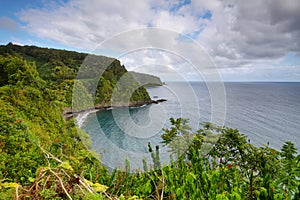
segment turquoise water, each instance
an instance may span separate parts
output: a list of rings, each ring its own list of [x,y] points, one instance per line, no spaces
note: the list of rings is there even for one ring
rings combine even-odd
[[[213,112],[217,117],[217,122],[233,128],[236,128],[248,136],[253,144],[258,145],[269,143],[272,148],[280,149],[283,143],[288,140],[294,142],[297,148],[300,149],[300,83],[225,83],[224,86],[225,101],[222,100],[222,96],[214,95],[208,89],[207,85],[201,82],[181,83],[172,82],[160,87],[149,87],[147,89],[151,97],[165,98],[167,101],[160,104],[154,104],[145,106],[138,108],[122,108],[114,109],[92,113],[86,117],[81,126],[91,137],[93,149],[102,154],[101,161],[107,166],[112,168],[117,167],[124,168],[124,162],[127,157],[130,160],[132,169],[142,169],[142,158],[146,158],[150,164],[151,160],[150,154],[147,151],[147,143],[151,142],[153,146],[160,145],[160,157],[166,164],[169,160],[169,154],[166,147],[162,147],[161,140],[162,128],[166,128],[170,127],[169,117],[179,118],[180,117],[189,118],[193,130],[200,128],[204,122],[211,121],[216,122],[212,118]],[[225,114],[216,108],[216,99],[222,101],[219,103],[225,106]]]

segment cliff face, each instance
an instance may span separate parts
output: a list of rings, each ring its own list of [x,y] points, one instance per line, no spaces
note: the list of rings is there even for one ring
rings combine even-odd
[[[105,105],[105,106],[124,105],[132,105],[136,102],[140,103],[151,101],[149,95],[141,82],[135,79],[131,73],[127,73],[125,66],[121,65],[120,61],[115,59],[102,56],[91,55],[84,53],[80,53],[71,51],[43,48],[32,46],[20,46],[9,43],[8,45],[0,45],[0,55],[9,56],[15,56],[20,57],[29,63],[34,63],[39,74],[42,79],[47,82],[47,87],[56,92],[62,102],[64,102],[67,106],[71,106],[72,104],[73,87],[76,79],[80,82],[79,85],[87,98],[93,100],[94,104],[98,106]],[[74,99],[80,104],[79,108],[90,107],[88,103],[81,99]]]
[[[130,73],[137,82],[144,86],[162,86],[163,84],[163,83],[159,77],[152,75],[141,73],[130,71]]]

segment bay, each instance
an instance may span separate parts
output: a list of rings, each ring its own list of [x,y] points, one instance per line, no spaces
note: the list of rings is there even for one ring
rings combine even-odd
[[[160,98],[168,99],[167,101],[159,104],[154,104],[136,108],[120,108],[102,111],[89,114],[79,126],[90,135],[92,142],[92,148],[102,155],[101,160],[104,164],[111,168],[119,167],[124,168],[125,159],[129,158],[132,169],[142,169],[142,159],[145,158],[149,164],[152,162],[150,153],[148,151],[148,142],[150,142],[155,150],[155,145],[160,145],[160,155],[161,159],[164,163],[168,163],[170,155],[167,148],[160,143],[161,139],[162,129],[170,127],[169,117],[177,118],[181,117],[189,119],[191,127],[196,130],[202,127],[203,123],[213,121],[212,116],[214,112],[220,115],[221,124],[232,128],[237,128],[242,133],[248,136],[251,142],[257,146],[269,143],[270,146],[279,150],[285,141],[292,141],[299,150],[300,146],[300,83],[288,83],[244,82],[240,83],[234,82],[229,83],[224,83],[224,91],[225,97],[222,103],[225,107],[225,113],[216,111],[214,98],[218,98],[208,89],[209,83],[199,82],[170,82],[163,86],[159,87],[148,87],[147,90],[153,99]]]

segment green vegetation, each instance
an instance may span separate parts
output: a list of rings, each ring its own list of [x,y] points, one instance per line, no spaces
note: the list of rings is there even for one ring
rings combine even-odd
[[[160,78],[155,76],[142,73],[132,72],[129,73],[134,77],[134,79],[142,85],[147,86],[162,86],[163,84],[163,83],[160,79]]]
[[[65,168],[69,165],[72,169],[64,169],[71,171],[69,176],[79,174],[83,177],[100,182],[106,183],[108,179],[108,171],[99,161],[95,156],[96,154],[88,149],[89,137],[82,131],[76,128],[73,120],[65,121],[62,116],[64,102],[60,101],[59,96],[56,91],[48,88],[46,82],[40,78],[33,63],[25,61],[22,57],[9,56],[0,58],[1,81],[0,94],[0,189],[1,198],[11,199],[13,192],[18,185],[22,185],[23,188],[29,187],[39,175],[40,171],[49,173],[49,169],[54,170],[57,168],[61,170]],[[49,181],[49,185],[44,190],[40,190],[41,194],[59,196],[52,188],[57,183]],[[50,158],[50,154],[68,165],[64,165]],[[48,168],[48,171],[44,171],[44,168]],[[22,193],[26,194],[26,189]],[[56,173],[60,172],[57,169]]]
[[[221,127],[208,123],[201,129],[195,132],[189,127],[187,119],[171,119],[172,127],[164,130],[162,145],[167,145],[171,151],[173,159],[169,165],[161,165],[158,145],[154,148],[148,143],[149,153],[153,159],[153,163],[147,163],[145,159],[141,160],[145,171],[130,173],[130,161],[126,160],[125,172],[115,168],[110,175],[106,167],[102,166],[98,154],[89,149],[90,145],[89,135],[76,127],[73,120],[66,121],[62,115],[64,108],[71,105],[72,87],[74,83],[74,74],[78,69],[79,60],[84,58],[79,53],[56,50],[43,49],[34,47],[21,47],[9,44],[0,48],[0,108],[0,199],[7,199],[157,199],[214,199],[218,200],[253,199],[300,199],[300,157],[292,142],[286,142],[280,151],[273,149],[268,146],[257,147],[248,142],[245,135],[240,134],[238,130],[225,127]],[[137,92],[130,96],[132,102],[147,99],[146,95],[138,84],[129,82],[130,76],[122,76],[126,71],[117,60],[113,62],[100,79],[96,94],[98,103],[111,101],[109,96],[121,91],[112,91],[112,88],[125,87],[124,84],[119,85],[113,81],[123,77],[122,82],[131,86],[127,89],[128,93]],[[92,81],[89,73],[83,73],[77,86],[90,95]],[[120,103],[129,96],[120,97],[116,95]],[[95,68],[86,68],[84,72],[90,70],[99,73]],[[53,61],[62,64],[51,67]]]
[[[119,61],[115,59],[102,56],[91,55],[83,53],[79,53],[71,51],[43,48],[32,46],[21,46],[11,44],[0,46],[0,54],[7,58],[18,58],[26,61],[28,68],[32,69],[36,68],[39,78],[45,81],[48,89],[55,91],[56,95],[61,102],[65,103],[65,107],[72,107],[72,100],[73,88],[76,78],[80,88],[84,90],[90,97],[94,96],[94,105],[86,104],[79,105],[73,104],[73,107],[82,109],[93,106],[100,107],[119,105],[130,105],[146,103],[151,100],[146,90],[141,84],[137,82]],[[8,81],[8,74],[14,74],[15,81],[19,79],[23,74],[24,69],[18,68],[19,72],[13,71],[17,69],[18,64],[11,64],[15,69],[12,68],[2,61],[1,76],[1,80],[0,84],[3,85],[14,82],[14,80]],[[34,81],[31,74],[27,74],[27,81]],[[124,81],[117,86],[117,82],[123,77]],[[116,98],[111,102],[113,93]]]

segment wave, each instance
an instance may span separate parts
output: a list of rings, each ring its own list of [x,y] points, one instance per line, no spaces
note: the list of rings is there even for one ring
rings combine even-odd
[[[82,126],[84,123],[86,119],[89,115],[98,111],[100,110],[94,109],[80,113],[76,116],[76,120],[77,124],[81,129],[82,127]]]
[[[140,106],[134,106],[128,107],[131,109],[142,108],[148,105],[146,104],[144,104]]]
[[[90,114],[100,111],[99,109],[94,109],[90,110],[78,113],[76,117],[76,121],[78,126],[81,128],[82,128],[82,126],[84,123],[86,119]],[[147,106],[147,104],[143,104],[143,105],[135,107],[128,107],[131,109],[138,108],[142,108],[146,106]],[[113,107],[109,107],[104,110],[111,110],[115,108]]]

